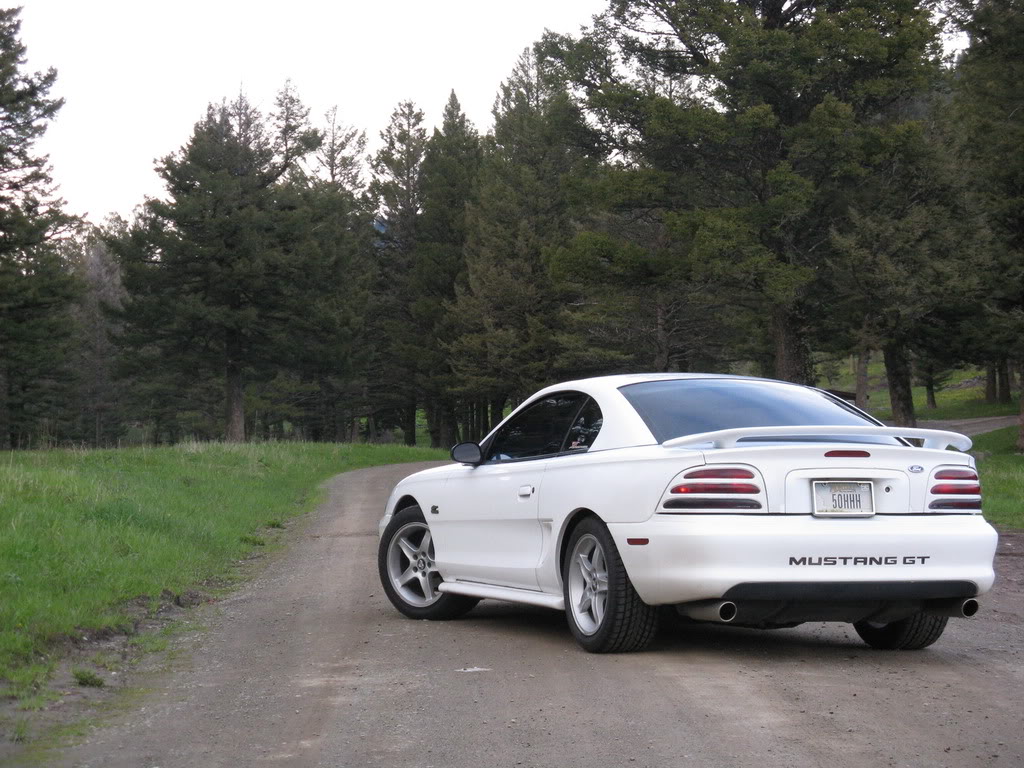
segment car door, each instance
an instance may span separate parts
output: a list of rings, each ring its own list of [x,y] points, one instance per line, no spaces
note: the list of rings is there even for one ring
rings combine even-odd
[[[537,571],[543,548],[542,528],[538,519],[538,500],[546,467],[561,451],[567,434],[586,398],[579,392],[563,392],[542,396],[522,410],[499,429],[483,447],[484,462],[478,465],[463,465],[454,470],[445,484],[442,501],[427,517],[432,531],[438,567],[446,578],[538,590]]]

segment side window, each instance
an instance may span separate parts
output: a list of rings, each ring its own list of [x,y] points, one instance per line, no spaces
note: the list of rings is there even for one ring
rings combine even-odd
[[[603,424],[603,417],[600,409],[595,400],[590,398],[579,412],[570,428],[561,451],[568,453],[586,452],[593,444]]]
[[[569,392],[555,394],[535,402],[501,428],[488,447],[486,461],[491,462],[530,458],[557,454],[561,449],[569,429],[585,397],[582,393]]]

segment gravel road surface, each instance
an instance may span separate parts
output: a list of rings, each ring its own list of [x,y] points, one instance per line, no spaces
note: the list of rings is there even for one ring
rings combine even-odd
[[[225,601],[199,609],[209,631],[181,670],[165,674],[139,705],[52,762],[78,768],[143,768],[281,766],[328,766],[332,768],[530,766],[591,768],[705,766],[737,767],[1024,766],[1024,536],[1004,536],[998,560],[1000,580],[976,619],[953,621],[938,645],[921,652],[872,652],[845,625],[817,624],[768,632],[721,627],[702,627],[663,633],[649,653],[591,656],[577,649],[559,613],[501,603],[483,603],[461,621],[438,623],[405,620],[387,604],[375,574],[376,524],[392,484],[424,464],[358,470],[332,479],[328,500],[260,576]]]

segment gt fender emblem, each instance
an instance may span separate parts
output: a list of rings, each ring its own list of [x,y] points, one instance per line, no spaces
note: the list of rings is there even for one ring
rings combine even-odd
[[[431,514],[439,514],[439,509],[437,505],[433,505],[430,510]]]
[[[912,465],[908,467],[909,472],[914,473],[920,473],[924,471],[923,467],[919,465]]]

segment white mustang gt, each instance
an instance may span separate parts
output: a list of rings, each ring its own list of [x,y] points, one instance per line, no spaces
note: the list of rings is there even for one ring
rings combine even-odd
[[[588,652],[640,650],[653,638],[661,607],[670,606],[687,619],[755,627],[787,627],[807,621],[849,621],[867,644],[884,649],[919,649],[937,641],[950,616],[971,616],[979,609],[975,597],[991,588],[997,534],[981,515],[981,490],[968,437],[949,432],[884,426],[865,413],[821,390],[771,380],[694,374],[604,376],[551,386],[530,397],[480,443],[459,443],[451,451],[455,463],[410,475],[395,487],[380,523],[379,572],[386,593],[399,612],[416,619],[451,619],[466,613],[483,597],[565,610],[572,634]]]

